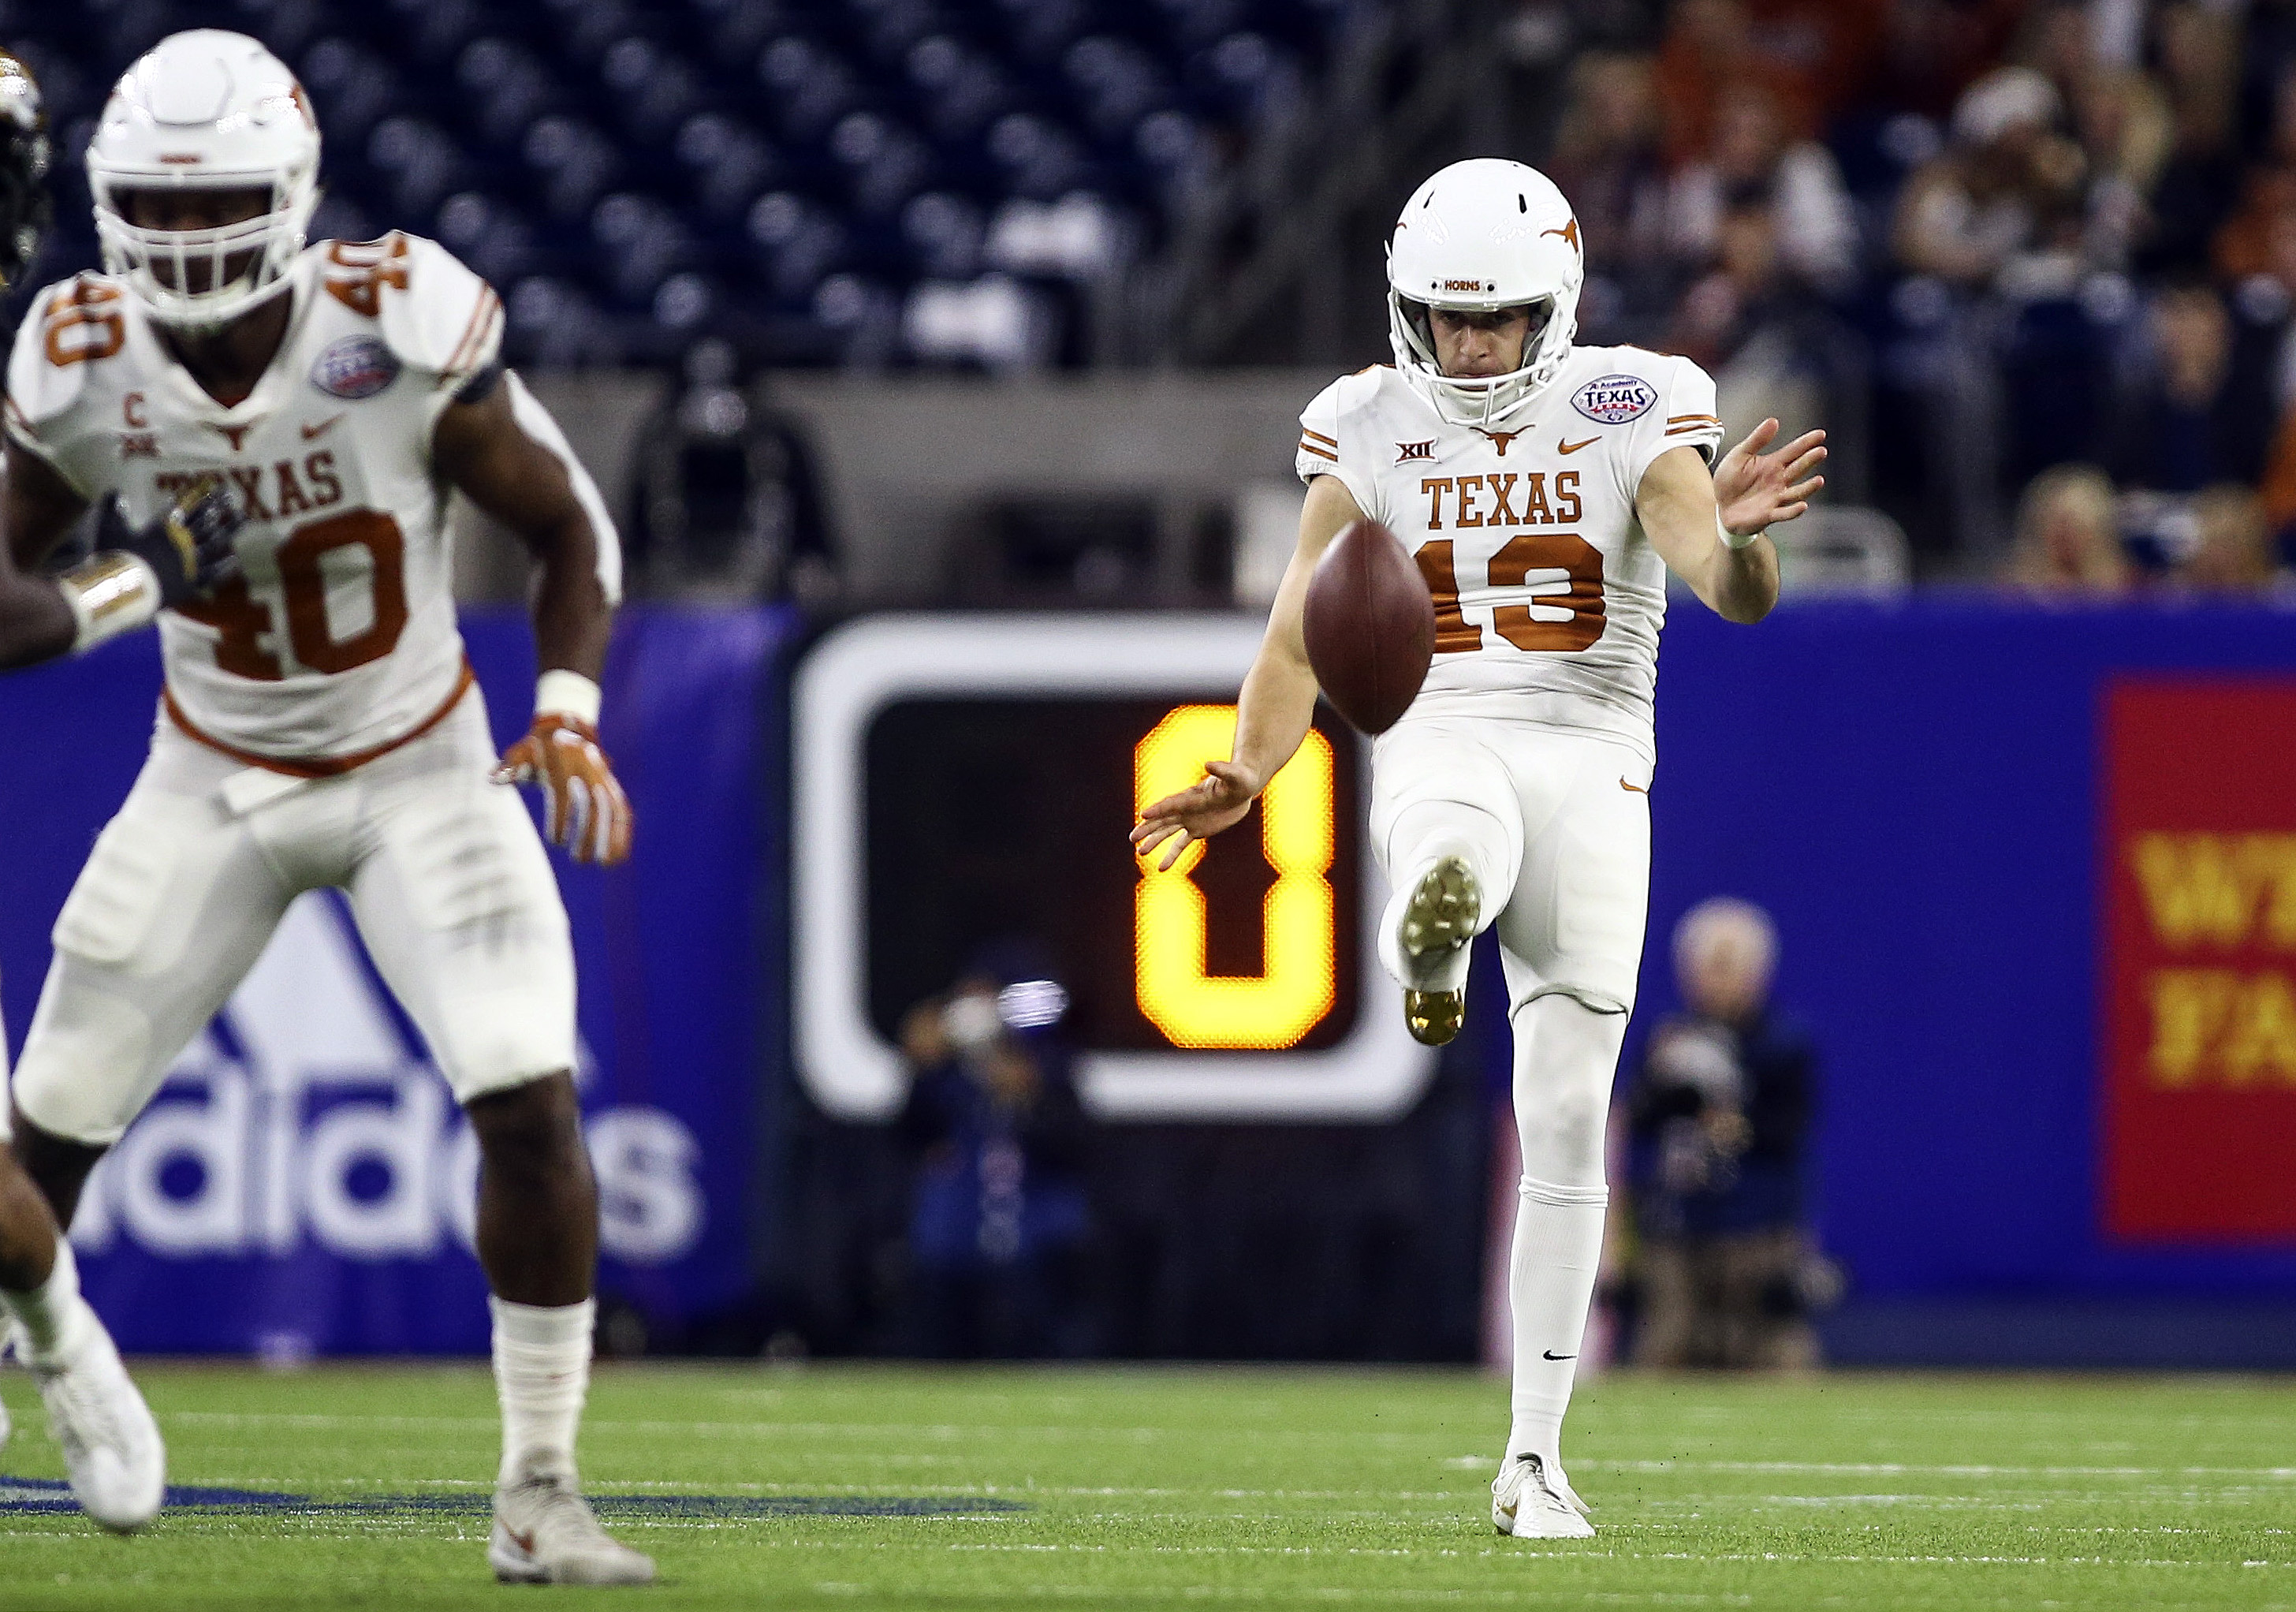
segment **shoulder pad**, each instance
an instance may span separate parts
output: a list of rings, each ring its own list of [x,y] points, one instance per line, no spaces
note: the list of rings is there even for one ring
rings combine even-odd
[[[82,396],[92,366],[119,353],[127,343],[127,294],[107,276],[86,273],[47,288],[36,298],[19,327],[7,371],[8,423],[16,432],[33,432],[66,413]]]
[[[498,356],[503,324],[501,301],[486,282],[439,244],[425,238],[395,232],[373,242],[324,243],[320,278],[324,293],[359,317],[373,320],[391,353],[407,368],[456,381],[481,369]]]

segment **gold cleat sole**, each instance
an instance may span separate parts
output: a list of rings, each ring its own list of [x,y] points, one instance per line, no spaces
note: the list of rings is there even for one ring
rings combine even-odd
[[[1480,913],[1481,897],[1477,879],[1464,859],[1456,855],[1441,858],[1422,876],[1406,909],[1398,934],[1404,950],[1414,958],[1456,950],[1472,942]],[[1429,991],[1405,990],[1405,1016],[1412,1038],[1428,1046],[1444,1046],[1457,1036],[1464,1022],[1464,990]]]
[[[1414,957],[1456,949],[1472,940],[1480,911],[1480,891],[1476,877],[1461,857],[1448,855],[1437,861],[1421,878],[1402,917],[1400,939],[1405,950]]]
[[[1439,1047],[1455,1040],[1464,1023],[1464,991],[1425,992],[1406,990],[1404,1006],[1407,1029],[1414,1039],[1423,1044]]]

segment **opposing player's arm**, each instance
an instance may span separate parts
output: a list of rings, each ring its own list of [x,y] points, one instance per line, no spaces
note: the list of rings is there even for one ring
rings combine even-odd
[[[141,527],[130,525],[116,498],[108,500],[98,519],[95,554],[52,580],[29,573],[53,550],[87,506],[86,501],[45,462],[11,440],[6,446],[6,477],[0,488],[0,667],[15,668],[90,647],[151,621],[160,610],[202,595],[236,572],[235,538],[245,518],[234,496],[212,481],[187,489],[173,507]]]
[[[51,465],[12,439],[5,443],[5,488],[0,488],[0,521],[4,521],[8,549],[15,572],[34,573],[55,550],[87,508],[87,502]]]
[[[15,668],[61,655],[70,651],[78,630],[75,616],[59,585],[27,573],[58,542],[86,506],[48,465],[11,441],[6,446],[6,480],[0,486],[0,522],[4,522],[7,540],[0,555],[0,667]]]
[[[1240,821],[1257,795],[1297,751],[1311,723],[1318,686],[1305,648],[1304,609],[1310,580],[1324,554],[1341,531],[1365,516],[1338,476],[1324,474],[1309,482],[1298,542],[1275,599],[1264,639],[1242,688],[1235,742],[1230,761],[1209,763],[1205,778],[1193,786],[1148,806],[1130,835],[1136,854],[1145,857],[1171,842],[1160,866],[1168,869],[1192,843],[1210,837]]]
[[[1825,458],[1823,431],[1808,432],[1770,455],[1761,451],[1778,434],[1778,422],[1771,418],[1724,456],[1710,473],[1695,447],[1672,448],[1650,463],[1636,496],[1636,515],[1655,551],[1702,600],[1726,620],[1745,624],[1760,621],[1776,603],[1779,588],[1776,551],[1764,533],[1769,526],[1799,517],[1824,481],[1816,473]]]
[[[472,382],[441,414],[432,439],[432,464],[447,481],[516,535],[535,557],[540,572],[533,608],[541,676],[532,728],[505,755],[495,776],[502,783],[536,782],[544,789],[545,834],[580,860],[611,866],[627,857],[635,824],[629,803],[597,739],[601,675],[620,583],[618,540],[598,495],[545,412],[504,372],[491,370]]]

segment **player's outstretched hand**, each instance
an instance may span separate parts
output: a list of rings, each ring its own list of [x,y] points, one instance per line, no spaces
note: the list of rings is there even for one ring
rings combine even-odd
[[[1245,768],[1232,761],[1211,761],[1206,765],[1207,777],[1193,786],[1154,802],[1143,810],[1130,835],[1136,857],[1148,858],[1168,841],[1171,846],[1160,865],[1160,870],[1169,870],[1191,843],[1202,841],[1238,822],[1248,811],[1259,786]]]
[[[1779,433],[1781,423],[1773,417],[1763,422],[1722,457],[1712,475],[1721,523],[1731,531],[1742,537],[1758,533],[1771,525],[1792,520],[1807,511],[1809,499],[1825,484],[1823,476],[1814,473],[1827,456],[1824,431],[1810,431],[1772,453],[1762,452]]]
[[[240,572],[234,542],[247,518],[240,503],[218,478],[208,478],[186,489],[166,513],[140,527],[130,525],[118,494],[109,495],[99,513],[94,541],[97,551],[126,552],[144,561],[158,577],[163,606],[175,606],[205,595]]]
[[[537,715],[529,734],[506,751],[492,777],[499,784],[538,783],[544,793],[545,835],[552,843],[565,846],[577,861],[611,867],[623,861],[628,854],[634,829],[633,811],[590,723],[563,712],[547,711]]]

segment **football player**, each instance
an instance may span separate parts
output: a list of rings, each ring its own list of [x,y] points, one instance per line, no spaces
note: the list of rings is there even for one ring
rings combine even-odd
[[[550,835],[583,860],[611,865],[627,854],[631,814],[595,737],[601,668],[620,578],[614,528],[555,424],[500,361],[501,306],[493,291],[433,243],[398,234],[368,243],[305,242],[317,193],[320,135],[301,86],[262,45],[231,32],[199,29],[165,38],[121,78],[102,113],[86,161],[106,270],[48,288],[20,331],[8,372],[7,478],[0,520],[20,565],[37,562],[91,500],[114,494],[140,518],[202,477],[225,478],[245,508],[238,577],[160,617],[166,687],[146,768],[93,851],[54,926],[54,958],[13,1083],[16,1151],[66,1225],[89,1171],[153,1094],[173,1058],[231,994],[299,893],[343,888],[379,968],[421,1030],[469,1117],[480,1151],[477,1246],[493,1295],[493,1355],[505,1431],[488,1557],[498,1578],[533,1583],[645,1583],[653,1564],[605,1535],[577,1488],[575,1435],[589,1373],[598,1209],[574,1090],[574,975],[566,917],[542,843],[508,780],[544,784]],[[530,732],[497,762],[457,629],[450,587],[446,504],[456,489],[523,539],[540,563],[534,613],[542,671]]]
[[[1821,485],[1822,432],[1767,454],[1775,420],[1723,455],[1713,382],[1690,361],[1635,349],[1573,345],[1584,254],[1578,220],[1554,184],[1523,164],[1480,159],[1443,169],[1410,197],[1391,239],[1388,262],[1393,362],[1336,382],[1307,407],[1295,463],[1308,489],[1298,545],[1243,690],[1233,755],[1193,788],[1151,805],[1132,833],[1137,849],[1171,863],[1187,844],[1233,826],[1303,739],[1317,692],[1301,636],[1304,601],[1315,565],[1337,533],[1362,518],[1386,523],[1415,555],[1437,609],[1436,660],[1414,705],[1374,745],[1370,835],[1393,890],[1378,941],[1415,1038],[1441,1045],[1461,1027],[1471,939],[1496,925],[1510,999],[1515,1113],[1523,1159],[1509,1278],[1514,1337],[1511,1429],[1492,1495],[1494,1525],[1516,1537],[1583,1538],[1594,1531],[1560,1461],[1559,1441],[1598,1265],[1606,1201],[1603,1135],[1616,1063],[1635,995],[1647,902],[1653,691],[1668,569],[1728,621],[1759,621],[1778,596],[1777,558],[1764,530],[1800,514]]]
[[[163,1499],[165,1457],[160,1433],[100,1320],[79,1294],[75,1263],[48,1205],[12,1154],[0,1153],[0,1312],[42,1394],[74,1493],[90,1516],[110,1529],[130,1532],[154,1516]],[[140,529],[129,526],[116,504],[107,504],[97,522],[95,555],[52,581],[25,575],[0,551],[0,665],[18,666],[89,647],[149,621],[163,604],[186,604],[231,572],[237,514],[228,493],[204,486],[188,489]],[[0,295],[14,288],[37,251],[50,213],[45,181],[50,150],[37,84],[19,61],[0,53]],[[0,1408],[0,1443],[11,1431],[4,1408]]]

